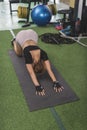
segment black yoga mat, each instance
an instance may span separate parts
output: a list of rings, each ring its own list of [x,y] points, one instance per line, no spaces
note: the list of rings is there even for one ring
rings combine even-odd
[[[11,60],[13,64],[14,68],[19,80],[21,88],[22,88],[26,101],[29,107],[29,110],[32,111],[33,111],[46,108],[51,107],[57,106],[58,105],[67,103],[79,100],[78,96],[75,93],[69,86],[60,74],[55,68],[52,64],[52,69],[55,75],[60,82],[64,87],[64,90],[60,93],[58,93],[54,92],[54,91],[52,87],[52,82],[48,74],[46,73],[42,75],[37,75],[38,79],[43,87],[45,88],[46,95],[45,96],[41,96],[35,95],[35,88],[29,75],[25,66],[24,58],[22,57],[23,58],[16,56],[16,55],[14,51],[12,50],[10,50],[9,53]]]

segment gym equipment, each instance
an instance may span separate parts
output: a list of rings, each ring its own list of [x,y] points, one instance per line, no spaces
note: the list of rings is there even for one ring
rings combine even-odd
[[[63,28],[63,26],[58,24],[58,25],[55,26],[55,29],[60,30],[64,29]]]
[[[81,39],[87,38],[87,36],[85,37],[86,36],[81,37],[83,36],[79,37],[81,36],[77,37],[75,37],[69,36],[64,33],[61,31],[58,32],[61,34],[61,37],[74,40],[76,42],[81,45],[85,47],[87,47],[87,44],[82,43],[80,40]]]
[[[86,35],[87,37],[87,7],[86,5],[83,9],[82,15],[81,26],[81,33]]]
[[[21,26],[24,27],[31,26],[29,25],[35,22],[31,21],[31,23],[29,19],[30,19],[30,14],[32,9],[31,4],[32,3],[34,3],[34,6],[37,4],[43,3],[41,4],[47,5],[48,0],[42,0],[44,1],[40,0],[21,0],[22,3],[27,3],[28,5],[28,7],[21,7],[21,10],[19,7],[18,10],[13,10],[12,8],[12,4],[18,3],[21,1],[19,0],[9,0],[10,6],[10,11],[11,15],[13,13],[11,12],[18,11],[18,17],[21,18],[25,18],[22,20],[17,21],[20,23],[21,22],[25,23],[25,24]],[[54,0],[54,4],[55,4],[55,0]],[[23,11],[24,11],[24,12],[23,13]],[[27,20],[24,20],[25,19]]]
[[[54,92],[53,88],[52,87],[53,84],[51,80],[50,79],[50,78],[46,72],[44,75],[37,75],[40,82],[43,87],[44,85],[45,92],[46,90],[46,94],[45,96],[41,96],[35,95],[35,87],[32,82],[30,77],[25,66],[25,63],[24,58],[20,58],[17,56],[16,55],[14,51],[12,50],[10,50],[9,53],[9,55],[11,59],[13,65],[18,78],[20,83],[21,88],[23,92],[27,103],[30,111],[33,111],[46,108],[52,107],[62,104],[60,105],[67,103],[75,101],[78,101],[79,99],[77,95],[75,93],[62,77],[58,71],[57,71],[53,65],[52,64],[52,68],[54,72],[54,73],[59,81],[63,86],[64,88],[63,92],[61,92],[61,94]]]
[[[57,11],[56,4],[48,4],[50,5],[46,5],[48,6],[52,13],[52,15],[56,15],[57,13]]]
[[[26,20],[19,20],[19,22],[25,22],[25,24],[21,26],[24,27],[31,26],[29,25],[34,22],[29,22],[31,21],[29,20],[30,18],[30,14],[32,9],[31,4],[32,3],[33,3],[35,7],[36,4],[38,4],[42,1],[40,0],[28,0],[27,4],[28,3],[27,11],[27,15]],[[46,1],[47,0],[43,0],[43,5]]]
[[[62,10],[58,10],[59,15],[60,14],[63,14],[64,15],[63,18],[63,22],[66,22],[67,20],[67,14],[68,16],[71,12],[71,10],[69,9],[60,9]]]
[[[12,15],[12,12],[18,11],[17,10],[13,10],[12,8],[12,4],[15,4],[20,2],[20,0],[9,0],[10,12]]]
[[[27,18],[28,12],[28,8],[26,7],[19,6],[18,9],[18,13],[17,13],[19,18]]]
[[[41,4],[36,6],[32,9],[31,13],[31,17],[34,23],[39,26],[43,26],[47,25],[50,21],[52,16],[52,14],[50,10],[46,5]]]
[[[67,27],[61,30],[61,32],[62,32],[67,35],[70,35],[71,33],[71,26],[69,24]]]
[[[13,11],[14,13],[16,11],[17,13],[17,10],[14,10],[12,7],[13,4],[24,3],[28,3],[30,1],[28,0],[9,0],[10,11],[11,15]]]
[[[71,44],[75,43],[75,41],[71,39],[68,39],[64,37],[63,36],[62,38],[60,33],[43,33],[45,34],[41,34],[39,37],[41,40],[42,41],[47,44],[55,44],[59,45],[66,44]],[[69,32],[68,31],[68,33],[69,33]]]

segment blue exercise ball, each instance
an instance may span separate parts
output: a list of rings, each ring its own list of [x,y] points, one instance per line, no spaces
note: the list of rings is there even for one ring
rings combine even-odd
[[[32,21],[37,25],[39,26],[43,26],[47,25],[50,21],[52,16],[52,13],[49,8],[45,5],[40,4],[42,5],[37,5],[32,9],[31,14]]]

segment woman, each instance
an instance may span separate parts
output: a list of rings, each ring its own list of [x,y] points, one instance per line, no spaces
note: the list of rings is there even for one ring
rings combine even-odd
[[[38,44],[38,35],[34,30],[30,29],[28,30],[23,30],[18,33],[12,43],[13,43],[14,50],[18,56],[20,56],[24,55],[26,67],[35,86],[36,90],[36,94],[41,95],[41,96],[45,95],[45,92],[43,87],[42,87],[37,79],[36,73],[40,73],[40,74],[44,73],[45,69],[47,71],[53,82],[53,88],[56,92],[60,92],[64,89],[63,88],[56,79],[56,78],[53,72],[52,71],[50,63],[47,55],[45,51],[38,47],[37,42]]]

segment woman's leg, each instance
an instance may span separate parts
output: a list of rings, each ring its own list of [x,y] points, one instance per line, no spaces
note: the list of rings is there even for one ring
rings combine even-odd
[[[13,44],[14,50],[17,55],[18,56],[22,56],[23,51],[21,46],[15,41],[13,41]]]

